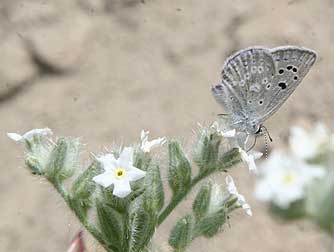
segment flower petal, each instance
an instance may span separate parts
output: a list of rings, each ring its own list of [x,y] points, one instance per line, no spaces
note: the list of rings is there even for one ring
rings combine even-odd
[[[133,167],[127,171],[127,177],[129,181],[134,181],[138,180],[142,178],[146,175],[146,172],[135,167]]]
[[[227,177],[226,175],[225,181],[226,179],[227,188],[228,192],[232,194],[238,194],[237,189],[234,182],[233,178],[229,175]]]
[[[54,133],[50,130],[52,129],[47,128],[44,128],[40,129],[34,129],[29,131],[23,135],[23,138],[29,140],[35,135],[42,135],[44,136],[51,135]]]
[[[256,173],[257,173],[257,168],[255,163],[255,159],[256,159],[260,158],[263,154],[260,152],[254,152],[256,151],[249,153],[251,154],[247,154],[247,152],[240,148],[239,147],[239,152],[241,156],[241,159],[248,165],[249,171]]]
[[[250,205],[248,203],[244,203],[243,205],[242,203],[242,207],[245,211],[247,215],[252,216],[253,215]]]
[[[222,136],[226,138],[232,138],[236,136],[236,130],[234,129],[230,130],[229,130],[225,132],[222,132]]]
[[[98,161],[101,162],[105,171],[111,171],[117,168],[118,163],[117,161],[112,154],[107,154],[97,158]]]
[[[226,179],[227,189],[229,193],[234,195],[237,197],[238,201],[237,201],[239,205],[240,206],[245,210],[247,215],[252,216],[252,213],[250,205],[246,202],[246,200],[244,196],[240,194],[239,193],[236,187],[232,177],[229,175],[225,177],[225,181]]]
[[[161,138],[155,139],[151,141],[147,141],[147,140],[143,142],[142,142],[141,146],[141,150],[145,152],[150,152],[151,149],[155,146],[159,145],[163,145],[166,141],[166,139],[162,137]]]
[[[105,172],[101,174],[94,177],[93,178],[92,180],[102,186],[106,188],[115,183],[116,180],[113,173],[111,172]]]
[[[251,154],[252,156],[253,154],[254,160],[256,160],[262,157],[263,155],[263,153],[261,152],[256,151],[252,151]]]
[[[129,181],[125,179],[118,179],[120,180],[115,180],[113,192],[114,195],[120,198],[124,198],[125,197],[129,194],[131,193],[131,189]]]
[[[16,141],[22,141],[23,139],[24,138],[20,135],[16,133],[7,133],[7,136],[13,140]]]
[[[141,133],[141,141],[143,142],[148,140],[149,131],[142,130]]]
[[[133,162],[133,157],[134,149],[131,147],[125,147],[122,151],[118,159],[118,162],[120,166],[126,169],[128,166],[132,166]]]

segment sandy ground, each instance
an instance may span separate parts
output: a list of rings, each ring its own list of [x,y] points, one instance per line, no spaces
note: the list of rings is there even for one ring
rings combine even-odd
[[[282,144],[291,124],[301,121],[321,120],[328,124],[333,123],[334,91],[332,76],[334,61],[334,0],[247,1],[207,0],[182,1],[170,0],[161,1],[145,0],[75,0],[2,0],[0,4],[0,111],[1,124],[0,129],[1,176],[0,183],[0,251],[20,252],[54,252],[65,251],[71,239],[80,226],[58,195],[44,182],[31,176],[23,167],[22,150],[5,136],[7,131],[24,132],[32,128],[49,126],[57,135],[80,136],[86,145],[86,156],[91,151],[98,151],[114,142],[127,144],[138,140],[140,129],[149,129],[154,136],[179,137],[187,142],[198,122],[209,123],[221,109],[210,96],[209,87],[220,80],[219,73],[224,59],[236,50],[253,45],[262,45],[270,47],[287,44],[303,45],[319,52],[318,61],[300,87],[274,117],[269,120],[266,124],[275,140],[271,147]],[[264,206],[256,202],[252,196],[253,179],[243,167],[233,169],[232,175],[253,206],[254,216],[248,219],[241,211],[231,219],[231,227],[208,243],[205,239],[197,240],[188,251],[263,252],[329,252],[332,240],[307,221],[288,225],[273,219],[267,214]],[[171,224],[166,224],[157,233],[155,242],[162,251],[167,251],[166,240]],[[86,234],[89,251],[99,251],[95,241]],[[180,209],[170,220],[183,214]],[[52,63],[55,67],[48,67],[43,60]]]

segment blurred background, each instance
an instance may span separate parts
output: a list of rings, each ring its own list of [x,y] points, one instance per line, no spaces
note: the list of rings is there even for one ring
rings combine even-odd
[[[51,127],[56,135],[79,136],[86,145],[83,163],[87,163],[90,152],[98,152],[114,142],[128,144],[139,140],[140,129],[149,129],[153,136],[179,137],[186,143],[190,140],[198,123],[211,123],[222,109],[210,95],[210,86],[220,81],[220,70],[225,58],[237,50],[254,45],[273,47],[287,44],[300,45],[316,50],[319,55],[317,62],[301,85],[284,105],[266,124],[274,140],[270,148],[284,143],[290,125],[301,122],[323,121],[329,126],[333,126],[334,88],[332,79],[334,60],[334,0],[246,1],[198,0],[189,1],[159,0],[1,0],[0,7],[0,136],[1,175],[0,182],[0,251],[49,252],[65,251],[80,226],[60,197],[47,183],[32,176],[24,169],[22,149],[5,136],[6,132],[23,133],[33,128]],[[205,239],[197,239],[188,251],[263,252],[322,252],[329,251],[333,240],[307,221],[287,225],[270,217],[263,206],[255,201],[253,195],[254,180],[245,167],[237,167],[231,171],[241,193],[245,195],[253,208],[254,216],[250,219],[242,211],[231,219],[231,227],[208,243]],[[167,251],[167,239],[172,220],[159,230],[154,241],[162,251]],[[99,251],[96,242],[86,233],[89,251]],[[183,213],[180,208],[169,220],[175,219]],[[257,148],[262,149],[264,144],[260,142]]]

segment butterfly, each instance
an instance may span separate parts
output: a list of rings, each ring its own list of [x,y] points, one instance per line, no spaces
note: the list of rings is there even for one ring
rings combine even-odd
[[[252,47],[239,51],[227,59],[223,65],[222,74],[222,80],[221,84],[213,86],[211,90],[213,95],[217,102],[223,106],[229,116],[230,126],[233,128],[251,135],[258,135],[262,133],[263,123],[279,109],[301,82],[315,62],[317,57],[316,52],[306,48],[294,46],[284,46],[271,49],[260,47]]]

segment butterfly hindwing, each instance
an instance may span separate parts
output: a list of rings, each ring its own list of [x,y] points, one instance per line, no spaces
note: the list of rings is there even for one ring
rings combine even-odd
[[[274,62],[269,50],[264,48],[257,47],[253,48],[250,48],[240,51],[228,58],[223,67],[222,72],[222,83],[212,88],[214,96],[218,102],[222,104],[227,112],[232,115],[232,122],[245,119],[245,117],[258,117],[258,110],[257,105],[259,101],[258,97],[264,85],[271,82],[276,70]],[[264,107],[263,100],[260,105]]]

